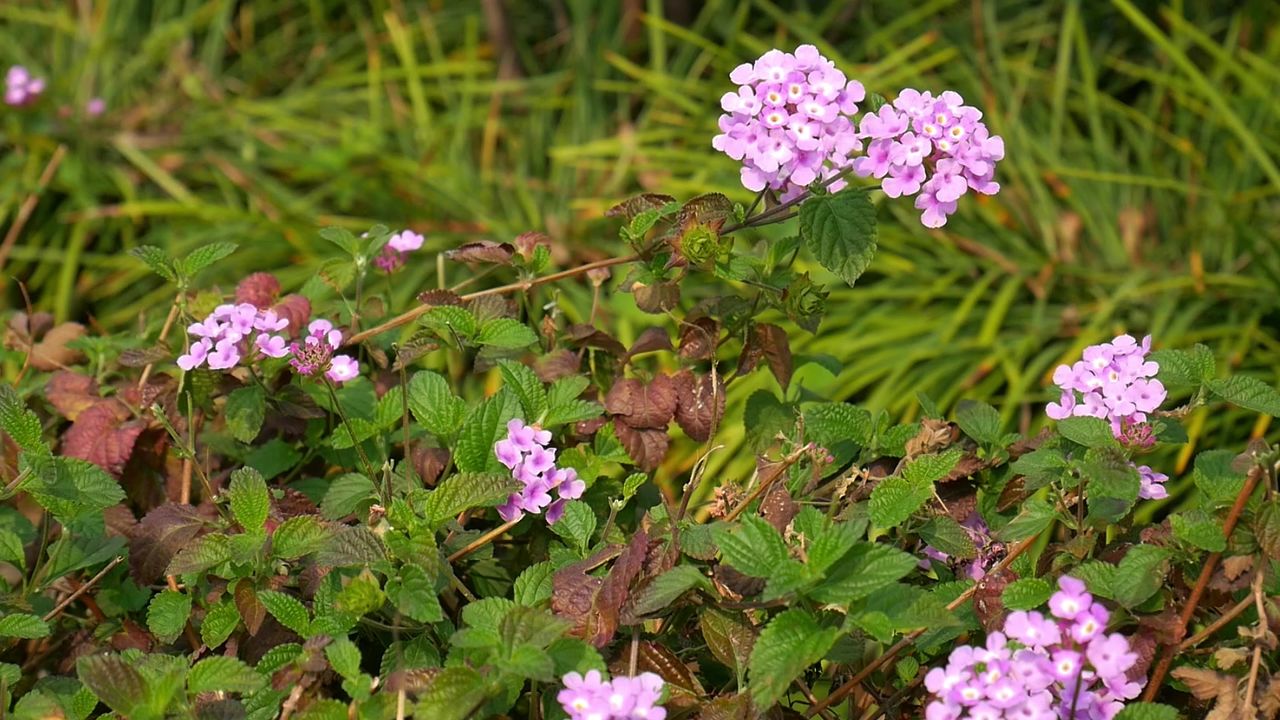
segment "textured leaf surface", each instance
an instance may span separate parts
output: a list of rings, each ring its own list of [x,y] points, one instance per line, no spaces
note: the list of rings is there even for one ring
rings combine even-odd
[[[866,271],[876,251],[877,245],[876,209],[865,190],[850,188],[831,195],[813,197],[800,206],[800,233],[809,250],[823,267],[837,275],[851,286]]]

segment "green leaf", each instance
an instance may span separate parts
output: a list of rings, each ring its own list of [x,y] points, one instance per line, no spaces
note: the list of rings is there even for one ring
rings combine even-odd
[[[464,472],[499,471],[503,468],[494,454],[494,447],[498,440],[505,436],[507,423],[519,414],[519,403],[514,394],[504,389],[484,401],[470,412],[459,434],[454,460],[459,470]]]
[[[1037,535],[1053,522],[1057,514],[1054,506],[1045,500],[1033,497],[1022,504],[1022,509],[1016,517],[997,532],[997,536],[1001,539],[1008,542],[1016,542]]]
[[[403,566],[397,576],[388,582],[386,590],[387,595],[400,612],[417,622],[424,623],[435,623],[443,619],[443,612],[434,586],[429,575],[420,565],[409,563]]]
[[[1057,422],[1058,431],[1063,437],[1087,448],[1118,448],[1119,444],[1112,431],[1110,424],[1105,419],[1083,416],[1073,416],[1061,420]]]
[[[1164,548],[1148,545],[1139,545],[1131,547],[1112,573],[1108,588],[1110,597],[1130,609],[1140,605],[1152,597],[1163,585],[1167,574],[1170,551]]]
[[[435,372],[423,370],[415,373],[408,383],[408,402],[415,419],[434,435],[440,438],[452,438],[461,426],[466,412],[465,402],[454,394],[445,378]]]
[[[172,642],[181,634],[186,624],[192,608],[192,598],[184,593],[172,590],[166,590],[153,597],[148,607],[147,622],[149,630],[164,642]]]
[[[308,637],[310,629],[310,615],[302,602],[292,596],[279,591],[267,590],[262,590],[257,593],[259,599],[273,617],[283,625],[304,638]]]
[[[944,453],[921,456],[909,463],[903,470],[900,476],[895,476],[884,479],[873,489],[868,506],[872,523],[881,528],[897,528],[925,504],[934,494],[934,483],[943,478],[953,469],[962,455],[962,451],[956,447]]]
[[[776,615],[761,633],[756,641],[749,660],[749,673],[750,689],[756,708],[762,711],[772,707],[787,691],[793,681],[811,665],[817,662],[831,649],[840,633],[839,628],[824,627],[807,611],[800,609],[790,609]]]
[[[736,672],[738,685],[742,685],[756,639],[756,630],[739,615],[716,609],[712,607],[702,611],[699,616],[699,624],[703,637],[714,657],[722,663]]]
[[[1177,720],[1179,714],[1177,708],[1164,704],[1140,702],[1130,702],[1116,715],[1114,720]]]
[[[472,509],[497,506],[519,488],[519,483],[509,475],[494,473],[464,472],[449,477],[428,493],[421,511],[427,523],[434,527],[442,526],[464,511]]]
[[[924,455],[916,458],[907,464],[901,473],[903,477],[916,482],[932,484],[942,480],[953,470],[963,455],[963,451],[958,448],[952,448],[943,453]]]
[[[145,264],[155,273],[170,282],[176,282],[178,278],[173,263],[165,252],[159,247],[148,245],[142,245],[130,250],[129,254],[140,260]]]
[[[0,428],[10,435],[19,448],[28,453],[43,456],[50,456],[50,451],[42,438],[42,426],[36,414],[29,410],[13,388],[6,383],[0,383]]]
[[[1087,481],[1085,492],[1089,507],[1089,517],[1114,522],[1125,516],[1136,502],[1141,485],[1141,480],[1135,465],[1120,458],[1090,449],[1078,469]]]
[[[540,562],[532,565],[524,570],[516,579],[514,583],[513,596],[516,603],[520,605],[532,607],[540,605],[550,599],[552,595],[554,574],[556,569],[554,564],[550,562]]]
[[[1196,345],[1191,352],[1174,349],[1163,349],[1152,352],[1148,357],[1149,361],[1157,363],[1158,367],[1157,379],[1168,388],[1188,387],[1195,388],[1212,379],[1216,374],[1215,362],[1211,351],[1203,345]]]
[[[1226,549],[1227,543],[1221,522],[1201,510],[1194,510],[1189,512],[1170,516],[1171,527],[1174,537],[1181,541],[1203,550],[1214,552],[1221,552]]]
[[[1234,451],[1224,449],[1201,452],[1195,458],[1193,469],[1193,479],[1196,486],[1216,506],[1231,505],[1236,497],[1243,489],[1246,479],[1244,474],[1236,471],[1233,467],[1235,455]]]
[[[215,648],[222,645],[240,623],[240,614],[234,602],[230,600],[226,600],[209,608],[201,625],[200,632],[203,643],[210,648]]]
[[[26,572],[26,563],[24,542],[16,533],[6,529],[0,529],[0,561],[12,563],[20,570]]]
[[[203,573],[231,559],[232,549],[230,540],[225,534],[212,533],[200,537],[182,548],[173,558],[168,567],[167,573],[177,575]]]
[[[272,536],[272,550],[275,556],[282,559],[294,559],[318,551],[331,533],[314,515],[299,515],[285,520],[275,530]]]
[[[859,188],[849,188],[831,195],[819,195],[811,198],[800,206],[799,215],[800,234],[809,250],[823,267],[837,275],[851,286],[865,272],[875,254],[877,241],[876,209],[870,200],[868,192]]]
[[[334,479],[330,484],[320,505],[323,516],[328,519],[335,520],[367,510],[378,497],[377,489],[371,480],[362,474],[354,473],[346,473]]]
[[[548,410],[542,425],[547,428],[553,428],[561,425],[597,417],[603,412],[603,407],[597,402],[581,399],[581,396],[591,382],[587,378],[580,376],[571,376],[556,380],[550,387],[547,398]]]
[[[1062,478],[1068,467],[1068,462],[1062,451],[1056,448],[1040,448],[1023,455],[1011,463],[1011,470],[1027,479],[1025,486],[1028,491],[1032,491]]]
[[[386,559],[386,549],[377,536],[368,526],[356,525],[343,528],[326,538],[324,546],[316,555],[315,562],[321,566],[350,567],[366,566]]]
[[[679,565],[657,576],[637,593],[632,603],[632,612],[638,617],[654,614],[670,607],[673,602],[686,592],[695,588],[711,589],[711,585],[700,569],[690,565]]]
[[[928,545],[948,555],[962,559],[970,559],[976,557],[977,551],[973,541],[968,531],[951,517],[946,515],[939,515],[926,522],[919,530],[920,537],[926,541]]]
[[[247,443],[252,442],[257,436],[265,419],[266,405],[266,397],[264,388],[257,383],[234,390],[228,395],[224,412],[227,426],[237,440]]]
[[[100,467],[90,462],[76,458],[61,456],[52,457],[35,453],[21,455],[21,465],[32,470],[32,476],[21,487],[38,503],[63,522],[70,522],[81,518],[97,516],[106,508],[122,502],[125,498],[125,493],[116,480]]]
[[[596,515],[587,504],[581,501],[571,501],[566,504],[563,517],[550,527],[556,534],[565,539],[571,541],[580,554],[584,554],[590,545],[591,538],[596,528],[597,520]]]
[[[825,573],[851,550],[856,543],[861,529],[854,522],[844,522],[834,523],[828,522],[810,536],[810,542],[806,552],[806,563],[813,576],[820,576]]]
[[[332,243],[349,254],[353,259],[361,255],[362,245],[352,232],[343,227],[331,226],[320,229],[319,233],[320,237]]]
[[[856,600],[866,597],[879,590],[895,583],[912,572],[918,566],[918,560],[912,555],[887,544],[863,542],[858,544],[828,572],[826,581],[807,594],[819,602],[843,607]]]
[[[531,422],[543,416],[548,411],[548,396],[547,391],[533,370],[524,364],[508,360],[499,361],[499,367],[505,386],[511,389],[516,395],[520,402],[525,417]]]
[[[467,667],[450,667],[444,669],[432,677],[429,684],[420,693],[418,702],[415,708],[414,717],[436,720],[465,720],[473,715],[485,700],[485,688],[483,680],[477,671]]]
[[[455,336],[465,340],[471,340],[478,333],[479,323],[475,316],[468,310],[460,306],[442,305],[432,307],[422,316],[419,322],[445,340],[455,340]]]
[[[989,445],[999,443],[1003,436],[1001,430],[1002,424],[999,412],[993,407],[980,401],[965,399],[958,402],[956,414],[956,422],[967,436],[981,443]]]
[[[9,613],[0,618],[0,637],[7,637],[27,639],[32,639],[46,637],[50,634],[50,629],[47,623],[37,615],[21,613]]]
[[[499,348],[514,349],[524,348],[537,342],[538,338],[534,331],[524,324],[512,318],[493,318],[482,324],[476,337],[476,343]]]
[[[303,651],[303,646],[297,643],[284,643],[270,648],[257,663],[256,669],[260,674],[269,675],[293,662],[299,658]]]
[[[260,531],[264,528],[270,506],[270,500],[268,490],[261,474],[253,468],[242,468],[232,473],[228,492],[232,513],[238,523],[248,532]]]
[[[80,680],[99,700],[124,717],[138,717],[137,710],[145,704],[150,694],[149,682],[135,666],[117,654],[97,654],[79,657],[76,662],[77,674]]]
[[[1259,547],[1265,555],[1276,561],[1280,561],[1280,499],[1272,497],[1255,515],[1252,527]],[[1218,532],[1219,540],[1222,532]]]
[[[721,523],[715,526],[715,538],[724,560],[740,572],[753,577],[768,578],[790,558],[785,544],[780,534],[762,518],[755,516],[745,516],[736,527]]]
[[[181,274],[189,278],[194,276],[201,270],[228,256],[236,250],[238,246],[234,243],[225,241],[219,241],[196,248],[183,259],[174,264]]]
[[[349,638],[343,637],[334,639],[330,644],[325,647],[325,654],[331,667],[343,678],[349,680],[360,677],[361,654],[357,646]]]
[[[829,446],[843,440],[851,440],[859,445],[865,446],[870,442],[873,425],[870,412],[863,408],[849,403],[837,402],[815,404],[806,408],[803,413],[806,438],[821,445]]]
[[[1208,381],[1207,386],[1216,395],[1237,406],[1274,417],[1280,417],[1280,391],[1252,376],[1234,376],[1224,379],[1213,379]]]
[[[1038,578],[1022,578],[1008,584],[1003,591],[1002,598],[1005,607],[1011,610],[1031,610],[1041,606],[1048,601],[1054,590],[1052,585],[1045,580]]]
[[[192,695],[209,692],[253,693],[266,684],[266,678],[237,658],[224,656],[210,656],[199,661],[191,669],[187,677],[188,690]]]

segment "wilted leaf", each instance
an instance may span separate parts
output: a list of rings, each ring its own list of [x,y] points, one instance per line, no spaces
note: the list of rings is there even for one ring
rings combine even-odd
[[[565,567],[555,573],[552,582],[551,609],[557,615],[573,623],[572,634],[599,647],[607,645],[613,637],[619,623],[621,609],[631,585],[642,569],[648,546],[648,536],[641,530],[622,551],[609,574],[604,579],[588,575],[585,571],[599,565],[602,559],[616,552],[614,548],[608,548],[586,560]]]
[[[725,411],[726,399],[726,392],[722,378],[695,374],[686,368],[674,377],[677,400],[675,420],[689,437],[699,442],[706,442],[715,432]]]
[[[205,523],[191,506],[170,503],[153,509],[133,528],[129,542],[129,559],[131,571],[137,583],[143,586],[150,585],[162,576],[176,554],[195,539],[203,529]]]
[[[636,283],[631,286],[631,291],[635,299],[637,307],[643,311],[655,314],[664,313],[676,307],[680,298],[680,289],[679,284],[673,281],[660,281],[651,285]]]
[[[689,360],[707,360],[713,357],[718,344],[720,327],[718,322],[713,318],[703,316],[681,324],[679,338],[679,355],[683,358]]]
[[[634,428],[665,429],[675,415],[678,402],[677,389],[673,378],[664,374],[658,374],[648,384],[636,379],[623,379],[616,382],[605,397],[605,409],[609,414],[622,417],[626,424]]]
[[[52,375],[45,388],[45,396],[54,407],[66,418],[73,421],[77,419],[80,413],[102,400],[98,390],[98,385],[93,377],[69,371],[58,371]]]
[[[82,411],[64,436],[63,451],[65,455],[92,462],[118,477],[129,460],[138,437],[146,427],[142,420],[127,421],[130,412],[120,403],[113,399],[102,401]]]
[[[480,240],[466,243],[454,249],[445,252],[445,257],[451,260],[467,263],[491,263],[503,265],[509,264],[515,252],[515,247],[508,243],[500,243],[488,240]]]
[[[575,324],[568,327],[565,332],[566,338],[573,347],[592,347],[600,349],[619,357],[624,357],[627,352],[625,346],[611,335],[590,325],[584,324]]]
[[[311,313],[310,301],[304,296],[297,294],[290,294],[283,298],[272,308],[279,317],[288,321],[286,331],[294,337],[301,337],[305,332]]]
[[[628,351],[626,357],[628,361],[638,355],[658,351],[671,351],[672,347],[669,335],[665,329],[658,327],[650,327],[641,333]]]
[[[637,429],[628,424],[620,418],[614,420],[614,429],[617,436],[636,466],[646,471],[655,470],[665,458],[669,448],[670,438],[665,429]]]
[[[78,350],[68,347],[69,343],[83,336],[86,332],[84,326],[75,322],[64,322],[51,329],[30,349],[30,363],[36,370],[49,371],[64,369],[81,361],[84,355]]]

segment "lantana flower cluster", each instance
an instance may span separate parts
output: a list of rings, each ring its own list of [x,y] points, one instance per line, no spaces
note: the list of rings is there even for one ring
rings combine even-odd
[[[274,310],[261,309],[249,303],[219,305],[203,320],[188,326],[188,334],[198,338],[185,353],[177,358],[177,366],[187,371],[206,365],[213,370],[225,370],[235,367],[255,349],[264,356],[278,358],[289,355],[286,337],[276,334],[288,327],[289,321],[278,316]]]
[[[379,255],[374,260],[375,266],[388,274],[393,272],[405,264],[408,254],[421,248],[425,241],[424,236],[407,229],[390,236]]]
[[[984,577],[989,569],[1004,552],[1004,544],[994,538],[988,525],[976,510],[961,524],[976,549],[977,553],[973,560],[962,568],[964,575],[976,581]],[[952,559],[950,555],[930,545],[926,545],[922,551],[926,558],[920,561],[921,567],[927,569],[930,564],[930,559],[945,563]]]
[[[989,633],[985,647],[960,646],[952,651],[946,666],[932,669],[925,677],[925,685],[934,698],[926,708],[925,720],[995,720],[1006,717],[1027,720],[1111,720],[1123,709],[1125,701],[1138,697],[1143,684],[1130,679],[1129,672],[1139,659],[1125,635],[1105,632],[1110,613],[1087,592],[1082,581],[1065,575],[1048,603],[1052,618],[1031,610],[1009,613],[1002,632]]]
[[[774,49],[765,53],[754,63],[741,64],[729,76],[740,88],[721,97],[722,116],[718,119],[721,133],[713,138],[713,147],[742,162],[741,179],[744,186],[756,192],[768,188],[780,192],[783,201],[797,197],[814,181],[832,179],[851,163],[851,154],[863,147],[850,117],[858,111],[857,103],[865,97],[865,90],[859,81],[850,80],[812,45],[800,45],[793,54]],[[842,188],[846,182],[836,179],[829,186],[833,192]]]
[[[988,195],[996,194],[1001,187],[994,180],[996,164],[1005,155],[1002,137],[991,135],[978,109],[964,104],[963,98],[955,91],[947,91],[938,96],[908,88],[901,91],[893,103],[863,117],[860,126],[860,136],[870,140],[866,155],[853,161],[853,169],[859,176],[883,178],[882,189],[890,197],[917,195],[914,207],[922,210],[921,223],[927,227],[936,228],[945,225],[948,216],[955,212],[958,199],[969,190]]]
[[[10,67],[6,73],[4,99],[6,104],[17,107],[33,103],[44,91],[46,84],[45,79],[34,76],[24,66],[16,65]]]
[[[556,697],[571,720],[664,720],[668,713],[659,704],[664,683],[660,676],[647,672],[634,677],[616,677],[611,681],[605,680],[599,671],[591,670],[584,676],[573,671],[563,677],[564,688]]]
[[[1060,365],[1054,372],[1053,381],[1062,391],[1059,401],[1047,404],[1046,414],[1053,419],[1062,419],[1072,416],[1090,416],[1108,420],[1117,438],[1124,438],[1126,430],[1146,421],[1148,414],[1158,409],[1168,395],[1164,387],[1155,377],[1159,369],[1158,363],[1147,359],[1151,345],[1151,336],[1146,336],[1140,344],[1131,335],[1119,335],[1111,342],[1090,346],[1084,350],[1082,359],[1070,365]]]
[[[526,424],[522,419],[513,419],[507,424],[508,432],[507,437],[497,442],[493,448],[497,459],[512,472],[512,476],[524,486],[521,490],[510,495],[505,503],[496,508],[505,521],[519,520],[525,513],[540,514],[545,509],[548,523],[556,523],[563,515],[568,501],[581,497],[585,489],[585,483],[573,468],[556,466],[556,449],[549,447],[552,438],[550,431]],[[550,493],[554,490],[557,497],[554,501]]]
[[[353,379],[359,375],[359,362],[348,355],[334,353],[342,346],[343,335],[329,320],[318,319],[311,322],[308,327],[308,333],[301,343],[295,342],[289,345],[290,364],[298,374],[309,376],[322,372],[328,379],[336,383],[342,383]]]

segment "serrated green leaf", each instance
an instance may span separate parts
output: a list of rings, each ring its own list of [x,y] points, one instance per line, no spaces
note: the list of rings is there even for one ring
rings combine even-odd
[[[466,412],[465,402],[454,394],[447,380],[439,374],[424,370],[414,374],[408,383],[409,403],[410,409],[416,420],[435,436],[446,439],[453,437],[461,426]]]
[[[570,541],[580,554],[584,554],[590,546],[591,538],[596,528],[597,522],[596,515],[586,503],[574,500],[566,504],[563,516],[550,528],[559,536]]]
[[[63,522],[71,522],[81,518],[98,516],[105,509],[125,500],[125,493],[116,480],[100,467],[90,462],[76,458],[61,456],[52,457],[33,453],[20,455],[20,467],[31,469],[31,475],[21,488],[53,515]]]
[[[755,629],[740,616],[729,612],[713,608],[706,608],[699,616],[699,625],[703,636],[714,657],[735,672],[740,687],[743,682],[757,635]]]
[[[1194,460],[1193,479],[1196,486],[1216,506],[1230,505],[1243,489],[1246,479],[1244,473],[1238,472],[1233,468],[1235,452],[1225,450],[1211,450],[1199,453]]]
[[[1170,516],[1171,527],[1174,537],[1197,548],[1213,552],[1221,552],[1226,549],[1227,543],[1221,522],[1201,510],[1194,510],[1189,512]]]
[[[909,462],[902,471],[902,477],[915,482],[933,484],[945,478],[955,467],[963,455],[963,451],[958,448],[952,448],[942,453],[923,455]]]
[[[212,533],[200,537],[184,547],[174,556],[167,570],[168,574],[178,575],[203,573],[231,559],[232,551],[230,540],[225,534]]]
[[[918,565],[918,560],[912,555],[886,544],[865,542],[858,544],[828,572],[826,580],[807,594],[818,602],[846,607],[852,602],[868,596],[910,574]]]
[[[235,243],[224,241],[219,241],[196,248],[180,261],[175,262],[175,266],[181,274],[189,278],[195,276],[198,272],[233,253],[238,247]]]
[[[429,492],[421,510],[426,522],[433,527],[440,527],[464,511],[473,509],[498,506],[520,487],[511,476],[497,473],[464,472],[447,478],[434,489]]]
[[[498,461],[494,452],[494,446],[507,432],[507,423],[519,415],[519,403],[514,394],[504,389],[484,401],[470,412],[458,436],[454,461],[461,472],[502,471],[503,467]]]
[[[192,695],[209,692],[251,693],[261,688],[265,683],[263,676],[237,658],[224,656],[210,656],[199,661],[191,669],[187,677],[188,690]]]
[[[130,250],[129,254],[143,262],[155,273],[170,282],[177,282],[177,275],[173,263],[167,254],[161,248],[149,245],[141,245]]]
[[[440,337],[448,341],[453,341],[458,338],[468,341],[473,339],[479,331],[479,323],[476,317],[468,310],[460,306],[442,305],[432,307],[421,316],[420,324],[436,333]]]
[[[24,403],[13,388],[6,383],[0,383],[0,426],[24,452],[42,456],[50,456],[50,451],[42,438],[42,427],[38,417]]]
[[[98,654],[79,657],[76,662],[77,674],[80,680],[99,700],[124,717],[136,717],[138,708],[144,706],[151,692],[148,681],[133,664],[116,654]]]
[[[641,588],[632,601],[632,611],[637,618],[650,615],[669,608],[673,602],[686,592],[695,588],[711,589],[711,585],[700,569],[690,565],[679,565],[659,575]]]
[[[22,539],[14,532],[4,529],[0,529],[0,561],[12,563],[22,571],[26,570],[26,555]]]
[[[1011,610],[1031,610],[1039,607],[1049,600],[1054,591],[1052,585],[1045,580],[1038,578],[1021,578],[1008,584],[1002,594],[1002,599],[1005,607]]]
[[[919,535],[930,546],[950,556],[961,559],[972,559],[978,554],[973,541],[968,531],[951,517],[946,515],[940,515],[929,520],[919,529]]]
[[[331,226],[320,229],[319,233],[320,237],[332,243],[343,250],[353,258],[358,257],[361,253],[361,243],[352,232],[343,227]]]
[[[1259,547],[1265,555],[1276,561],[1280,561],[1280,499],[1273,497],[1256,512],[1252,525],[1255,537]]]
[[[154,596],[148,606],[147,619],[148,629],[164,642],[171,642],[181,634],[186,624],[192,608],[192,598],[184,593],[172,590],[166,590]]]
[[[884,479],[874,488],[868,506],[872,523],[881,528],[897,527],[918,510],[934,495],[934,483],[943,478],[951,471],[962,456],[962,451],[956,447],[943,453],[920,456],[907,464],[900,475]]]
[[[260,590],[257,594],[259,599],[273,617],[283,625],[305,638],[309,636],[310,628],[310,615],[302,602],[292,596],[279,591],[267,590]]]
[[[435,623],[443,619],[443,612],[434,586],[428,573],[420,565],[408,563],[401,568],[399,574],[388,582],[386,590],[387,596],[400,612],[417,622],[426,623]]]
[[[324,517],[331,520],[337,520],[354,513],[360,513],[368,509],[378,497],[377,489],[371,480],[362,474],[354,473],[347,473],[332,479],[320,504],[320,508]]]
[[[1171,706],[1157,703],[1135,702],[1130,702],[1116,715],[1114,720],[1177,720],[1179,716],[1178,710]]]
[[[515,393],[520,402],[525,417],[531,421],[541,418],[548,411],[548,393],[534,371],[524,364],[508,360],[499,361],[499,367],[505,385]]]
[[[538,606],[550,599],[552,595],[553,579],[556,569],[554,564],[550,562],[540,562],[532,565],[524,570],[516,579],[514,583],[513,594],[514,599],[517,604],[531,607]]]
[[[264,527],[270,507],[270,498],[266,484],[261,474],[256,469],[245,467],[232,472],[230,485],[228,491],[232,513],[238,523],[248,532],[259,531]]]
[[[297,643],[284,643],[268,649],[255,667],[256,671],[264,675],[269,675],[295,661],[303,653],[303,646]]]
[[[334,671],[345,679],[351,680],[360,676],[361,654],[357,646],[348,638],[335,638],[330,644],[325,647],[325,655]]]
[[[547,402],[549,407],[542,425],[547,428],[553,428],[561,425],[599,417],[603,412],[603,407],[597,402],[581,399],[582,394],[590,384],[587,378],[580,376],[571,376],[556,380],[549,388]]]
[[[1073,416],[1058,421],[1057,426],[1059,432],[1063,437],[1087,448],[1118,448],[1119,444],[1112,431],[1110,424],[1105,420],[1100,418],[1083,416]]]
[[[833,523],[829,522],[809,535],[809,543],[805,555],[806,563],[811,575],[820,576],[825,573],[851,550],[857,541],[859,529],[855,523],[849,522]]]
[[[326,538],[324,545],[315,557],[315,562],[321,566],[344,567],[365,566],[386,560],[386,549],[375,533],[365,525],[344,527]]]
[[[1168,563],[1170,551],[1164,548],[1150,545],[1139,545],[1130,548],[1123,559],[1116,565],[1109,582],[1108,595],[1127,608],[1131,609],[1140,605],[1150,598],[1163,586],[1168,569]]]
[[[1223,379],[1212,379],[1207,382],[1208,388],[1217,396],[1237,406],[1274,417],[1280,417],[1280,391],[1256,378],[1249,376],[1238,375]]]
[[[46,637],[50,634],[50,629],[47,623],[37,615],[22,613],[10,613],[0,618],[0,637],[31,639]]]
[[[272,535],[272,551],[275,556],[282,559],[294,559],[318,551],[328,538],[330,531],[315,516],[301,515],[286,519],[277,527]]]
[[[1062,451],[1056,448],[1040,448],[1029,453],[1024,454],[1011,463],[1011,467],[1014,472],[1026,478],[1025,486],[1028,491],[1033,491],[1063,477],[1068,467],[1068,462]]]
[[[1089,517],[1114,522],[1125,516],[1136,502],[1141,486],[1141,480],[1135,465],[1119,458],[1090,449],[1079,467],[1079,471],[1086,480],[1085,494],[1089,507]]]
[[[266,397],[264,388],[255,384],[236,389],[228,395],[224,412],[227,426],[237,440],[247,443],[256,438],[265,419]]]
[[[212,649],[222,645],[240,623],[240,614],[234,602],[229,599],[210,607],[206,613],[200,629],[201,638],[205,645]]]
[[[823,267],[834,273],[851,286],[865,272],[876,252],[877,240],[876,210],[866,191],[860,188],[849,188],[830,195],[819,195],[811,198],[800,206],[799,217],[800,234],[809,250]]]
[[[537,342],[538,338],[532,329],[517,320],[510,318],[495,318],[487,321],[482,324],[475,339],[478,344],[500,348],[513,349],[525,348]]]
[[[420,692],[419,700],[415,708],[414,717],[436,720],[465,720],[473,715],[484,701],[485,693],[483,678],[475,670],[465,667],[449,667],[434,675],[427,686]]]
[[[1158,369],[1157,379],[1164,385],[1171,388],[1188,387],[1198,387],[1205,382],[1214,378],[1216,373],[1215,362],[1211,351],[1203,345],[1198,345],[1190,352],[1174,349],[1163,349],[1152,352],[1148,357],[1148,361],[1157,363]]]
[[[1042,499],[1033,497],[1022,504],[1022,508],[1018,515],[1011,521],[997,532],[997,537],[1008,542],[1016,542],[1037,535],[1051,524],[1057,516],[1056,508],[1050,503]]]
[[[812,405],[804,409],[803,414],[806,439],[828,447],[840,441],[849,440],[861,446],[867,445],[870,441],[873,425],[870,412],[863,408],[849,403],[832,402]]]
[[[788,550],[780,534],[762,518],[755,516],[745,516],[737,526],[721,524],[715,526],[715,538],[724,560],[740,572],[753,577],[768,578],[789,559]]]
[[[622,499],[624,503],[629,502],[649,478],[645,473],[632,473],[624,480],[623,484]]]
[[[760,634],[755,643],[749,661],[749,687],[757,710],[769,709],[786,693],[792,682],[811,665],[820,660],[833,645],[840,632],[839,628],[823,627],[811,614],[801,609],[790,609],[776,615]]]

